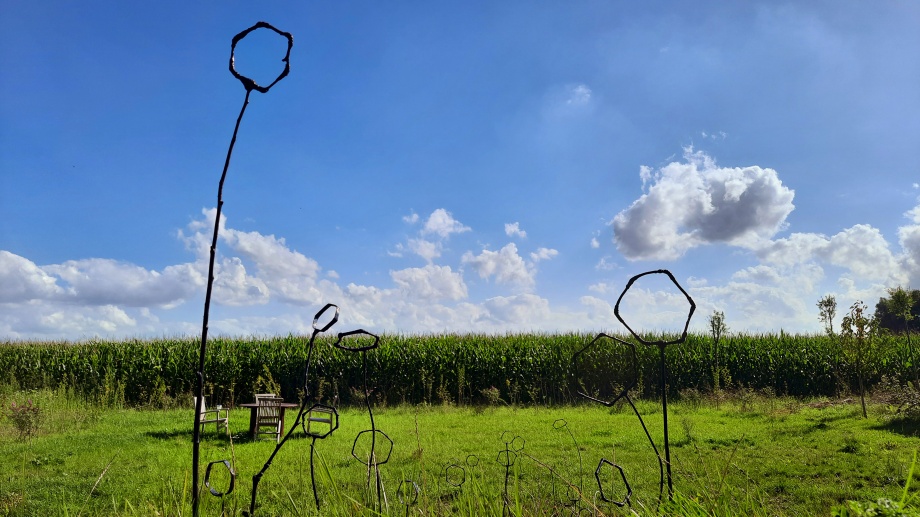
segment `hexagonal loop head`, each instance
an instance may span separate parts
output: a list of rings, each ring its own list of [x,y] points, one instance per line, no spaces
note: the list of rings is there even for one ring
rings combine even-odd
[[[363,329],[359,329],[357,330],[339,333],[337,341],[332,345],[342,350],[353,352],[361,352],[371,350],[377,348],[379,345],[379,337]],[[349,336],[369,336],[373,338],[373,342],[370,344],[358,346],[349,346],[344,344]],[[354,340],[358,340],[360,338],[353,338]]]
[[[351,453],[354,458],[359,462],[367,466],[382,465],[388,462],[393,449],[393,440],[381,430],[375,429],[373,430],[366,430],[359,432],[354,441]],[[359,441],[364,433],[371,433],[372,445],[370,449],[371,454],[366,462],[357,456],[356,449]],[[377,461],[376,438],[378,434],[385,439],[385,444],[388,444],[385,455],[382,461]]]
[[[278,29],[264,21],[260,21],[251,27],[237,34],[232,40],[229,68],[233,76],[242,82],[247,91],[255,90],[261,93],[267,93],[269,89],[289,74],[290,70],[290,54],[293,44],[293,38],[291,34]],[[272,83],[267,86],[260,86],[252,79],[244,76],[237,72],[235,68],[235,51],[237,43],[244,38],[250,33],[261,28],[272,30],[283,37],[287,40],[287,49],[286,54],[282,60],[285,65],[283,70]]]
[[[619,400],[628,394],[629,390],[633,389],[636,385],[638,381],[638,360],[635,345],[615,337],[600,332],[593,340],[580,350],[573,354],[572,361],[575,390],[577,394],[585,398],[602,404],[608,407],[612,406]],[[604,339],[609,339],[615,342],[626,346],[630,354],[632,362],[630,374],[627,382],[623,388],[613,399],[608,401],[597,398],[581,391],[578,382],[580,377],[579,366],[579,357],[591,348]]]
[[[325,332],[337,322],[339,317],[339,306],[328,302],[320,311],[318,311],[314,317],[312,326],[315,331],[320,332]],[[318,327],[318,321],[326,311],[331,308],[334,308],[334,314],[331,320],[322,327]]]
[[[216,497],[222,497],[233,492],[235,485],[235,481],[236,473],[228,460],[211,461],[207,466],[204,481],[205,486],[207,487],[212,495]],[[225,492],[221,492],[212,487],[210,483],[210,478],[212,470],[215,464],[222,464],[228,471],[230,475],[230,480],[228,489]]]
[[[619,507],[630,505],[630,500],[632,492],[622,467],[605,459],[602,458],[596,468],[595,475],[601,499],[605,502],[612,503]],[[619,501],[608,498],[604,491],[603,485],[600,478],[601,471],[605,464],[618,470],[626,489],[625,497]]]
[[[466,471],[462,466],[453,462],[445,467],[445,483],[455,488],[460,488],[466,482]]]
[[[615,304],[614,313],[619,322],[624,325],[635,338],[641,343],[647,345],[666,345],[683,343],[686,339],[690,321],[696,308],[695,303],[688,293],[682,288],[670,271],[661,269],[646,272],[633,276],[629,281]],[[619,310],[621,302],[626,293],[638,279],[644,276],[654,274],[665,274],[669,279],[679,290],[685,297],[689,303],[689,310],[683,330],[679,338],[668,341],[658,341],[650,342],[645,340],[636,333],[625,321],[620,315]]]
[[[399,486],[397,492],[397,497],[400,503],[407,506],[413,506],[417,501],[419,496],[420,490],[419,486],[415,481],[406,479],[402,481]]]

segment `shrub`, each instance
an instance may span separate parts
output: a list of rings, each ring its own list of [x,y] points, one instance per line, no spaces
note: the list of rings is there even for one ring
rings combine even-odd
[[[37,433],[43,416],[41,409],[29,399],[25,404],[17,404],[15,401],[10,404],[7,416],[13,423],[19,433],[20,439],[29,438]]]

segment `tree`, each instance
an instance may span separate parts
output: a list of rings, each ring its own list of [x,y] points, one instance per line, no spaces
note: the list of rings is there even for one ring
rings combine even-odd
[[[892,333],[915,332],[920,331],[920,291],[899,287],[887,289],[889,297],[881,297],[875,307],[875,315],[879,322],[880,328],[885,329]]]
[[[920,377],[914,357],[912,343],[911,344],[910,322],[914,319],[913,308],[920,296],[920,291],[905,289],[900,286],[887,289],[889,296],[887,303],[887,312],[899,319],[903,320],[907,339],[909,358],[914,371],[914,378],[915,386],[920,386]]]
[[[722,374],[722,369],[719,364],[719,342],[722,335],[728,332],[728,328],[725,322],[725,316],[723,311],[718,311],[714,310],[712,314],[708,317],[708,321],[711,335],[713,340],[713,345],[711,354],[713,367],[713,390],[719,390],[720,386],[720,378]]]
[[[865,369],[867,361],[873,356],[875,341],[875,336],[878,330],[878,321],[866,313],[867,306],[858,299],[851,307],[849,313],[842,319],[842,334],[845,354],[855,362],[857,372],[862,410],[864,418],[868,418],[865,401]]]
[[[829,294],[819,300],[817,304],[820,311],[819,316],[820,321],[824,324],[826,333],[829,335],[833,336],[833,320],[836,314],[837,304],[835,297]]]

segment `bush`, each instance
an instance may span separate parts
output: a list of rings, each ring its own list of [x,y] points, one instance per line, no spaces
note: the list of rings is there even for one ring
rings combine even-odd
[[[29,438],[37,433],[43,416],[41,409],[29,399],[25,404],[17,404],[15,401],[10,404],[7,416],[13,423],[19,433],[20,439],[24,439]]]

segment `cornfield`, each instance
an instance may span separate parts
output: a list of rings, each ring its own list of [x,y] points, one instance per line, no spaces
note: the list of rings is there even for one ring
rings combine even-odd
[[[658,348],[636,345],[638,364],[634,366],[623,345],[606,340],[585,351],[579,362],[580,385],[574,382],[572,356],[592,341],[594,335],[575,334],[441,335],[382,335],[380,348],[367,352],[368,378],[377,404],[452,403],[562,404],[576,402],[578,390],[601,397],[615,393],[631,380],[635,369],[637,396],[657,397],[659,382]],[[174,339],[45,343],[0,342],[0,384],[21,389],[66,389],[102,403],[139,407],[164,405],[191,397],[200,341],[190,338]],[[854,392],[857,374],[837,339],[821,335],[779,334],[725,336],[717,347],[707,335],[690,334],[684,344],[667,346],[668,394],[673,397],[690,388],[704,393],[716,387],[768,390],[779,395],[807,397],[840,395]],[[255,391],[274,388],[291,401],[302,396],[308,336],[239,339],[215,338],[209,341],[205,372],[208,403],[233,405],[250,399]],[[333,348],[331,338],[318,339],[311,367],[310,392],[320,400],[340,404],[354,404],[364,401],[362,355]],[[877,352],[865,363],[867,385],[875,385],[884,376],[902,383],[914,378],[906,339],[891,334],[877,338]]]

